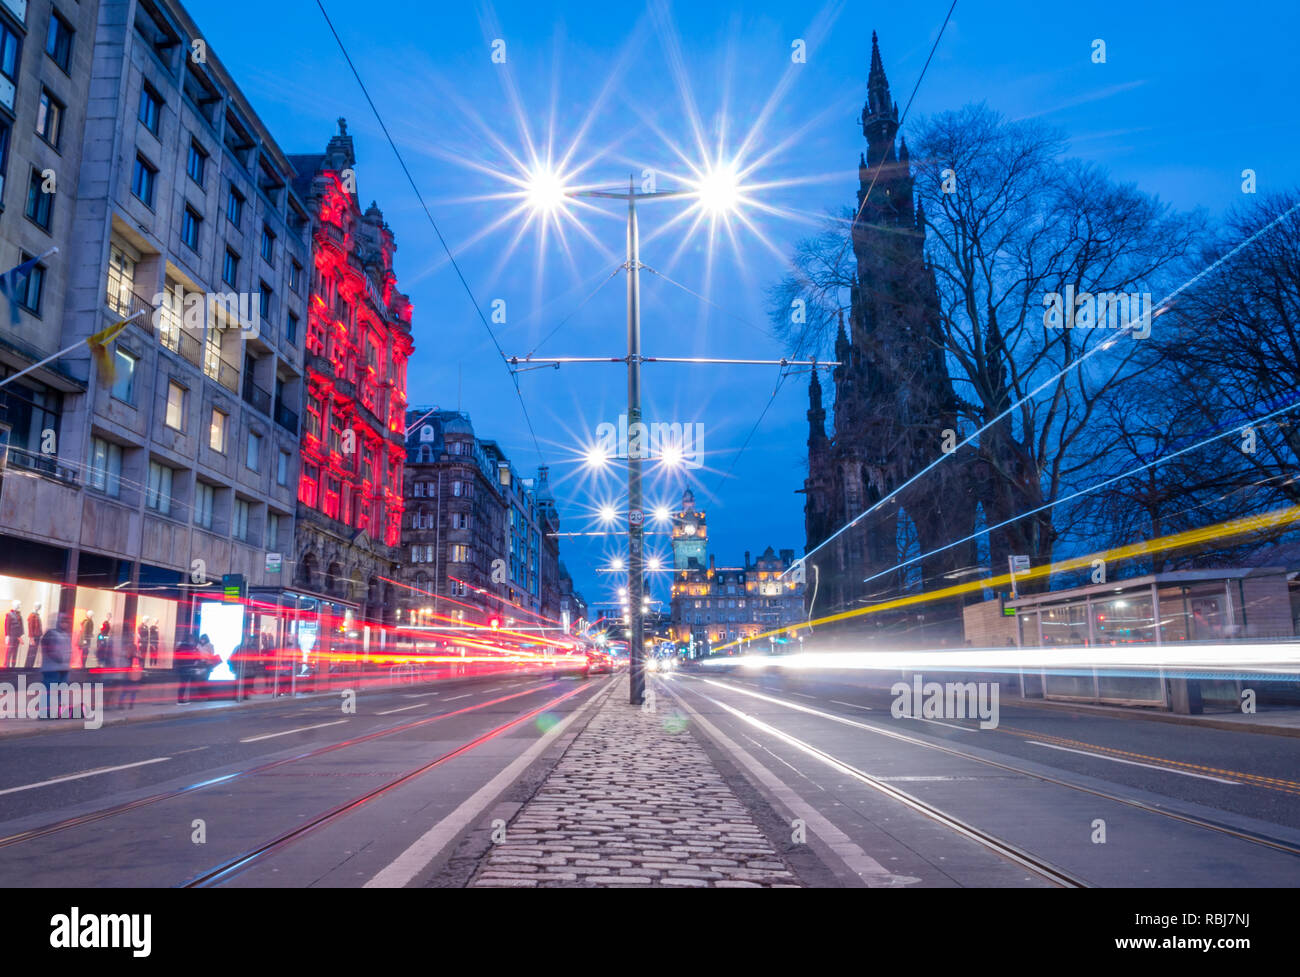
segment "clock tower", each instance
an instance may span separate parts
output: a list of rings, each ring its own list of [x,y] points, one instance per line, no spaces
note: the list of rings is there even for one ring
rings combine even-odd
[[[681,510],[672,515],[672,542],[674,566],[675,572],[694,568],[702,570],[707,567],[707,534],[705,513],[696,509],[693,493],[688,488],[683,494]]]

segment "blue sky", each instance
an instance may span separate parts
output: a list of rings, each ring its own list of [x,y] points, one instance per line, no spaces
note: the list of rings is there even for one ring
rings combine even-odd
[[[623,278],[608,279],[623,252],[623,215],[616,206],[579,212],[560,238],[508,217],[517,204],[505,179],[532,144],[584,165],[581,182],[614,184],[650,166],[661,189],[677,185],[701,150],[743,153],[757,207],[710,243],[679,201],[656,202],[642,208],[642,261],[680,285],[643,273],[643,349],[646,354],[770,358],[782,355],[765,319],[763,289],[783,274],[782,257],[827,211],[853,204],[872,29],[879,33],[885,68],[901,111],[920,73],[951,0],[914,0],[897,4],[629,4],[505,2],[487,6],[326,0],[327,8],[481,306],[505,299],[506,323],[494,326],[505,352],[523,356],[558,326],[537,355],[621,355],[625,348]],[[1073,152],[1181,208],[1202,207],[1215,215],[1241,200],[1241,170],[1256,169],[1261,191],[1297,185],[1296,38],[1300,9],[1294,2],[959,3],[911,108],[912,118],[982,100],[1012,118],[1035,117],[1064,129]],[[344,115],[356,140],[358,189],[364,206],[375,198],[396,234],[399,286],[413,297],[416,351],[410,374],[410,402],[467,409],[480,436],[500,441],[523,473],[539,463],[510,380],[314,3],[189,0],[189,8],[215,50],[287,152],[320,152]],[[776,368],[648,364],[643,369],[646,419],[703,423],[705,469],[649,482],[650,501],[676,501],[688,482],[709,512],[711,551],[728,566],[769,545],[802,551],[806,376],[788,377],[743,454],[735,457],[777,384]],[[621,497],[617,478],[592,479],[576,461],[602,421],[616,422],[625,405],[626,375],[617,365],[574,366],[522,374],[520,386],[553,478],[565,531],[595,529],[594,507]],[[598,539],[564,542],[561,555],[590,601],[610,599],[616,580],[596,571],[619,545]],[[793,40],[806,41],[807,63],[791,64]],[[1091,63],[1091,44],[1106,41],[1106,64]],[[492,63],[491,43],[505,40],[506,64]]]

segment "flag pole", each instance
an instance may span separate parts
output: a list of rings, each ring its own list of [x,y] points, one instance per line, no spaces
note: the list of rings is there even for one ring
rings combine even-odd
[[[83,339],[60,351],[0,381],[0,388],[25,375],[62,357],[86,344],[86,340]],[[143,309],[123,321],[128,323],[144,314],[149,310]]]

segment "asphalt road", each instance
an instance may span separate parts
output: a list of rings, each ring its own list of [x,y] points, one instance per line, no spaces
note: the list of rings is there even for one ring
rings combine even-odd
[[[1117,717],[1061,708],[1046,709],[1001,702],[998,727],[984,730],[973,720],[893,718],[891,692],[850,678],[756,670],[696,668],[656,680],[689,718],[700,717],[769,771],[774,780],[886,867],[924,886],[1041,884],[1044,876],[985,842],[990,839],[1053,869],[1075,884],[1105,886],[1296,886],[1300,879],[1300,739]]]
[[[359,693],[354,712],[344,712],[341,696],[287,699],[241,708],[205,711],[88,730],[76,729],[0,739],[0,884],[7,886],[174,886],[202,879],[219,867],[228,869],[209,885],[362,886],[436,822],[454,810],[605,685],[607,681],[493,676],[480,679]],[[323,815],[351,804],[349,812],[305,831]]]

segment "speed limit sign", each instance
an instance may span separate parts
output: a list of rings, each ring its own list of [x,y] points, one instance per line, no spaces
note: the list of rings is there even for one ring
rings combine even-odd
[[[642,525],[644,520],[644,514],[643,510],[637,509],[631,509],[629,512],[629,524],[634,527],[638,527]]]

